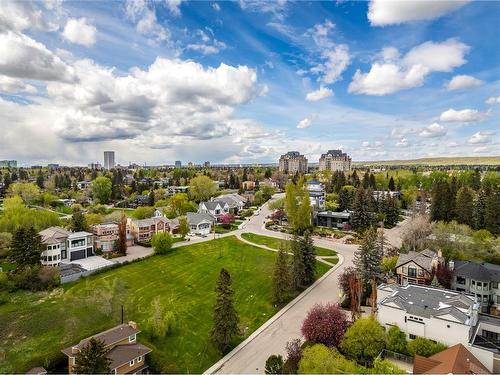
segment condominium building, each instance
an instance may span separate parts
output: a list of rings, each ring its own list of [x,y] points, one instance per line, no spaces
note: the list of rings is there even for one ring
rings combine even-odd
[[[321,155],[319,162],[319,171],[328,170],[333,172],[337,171],[341,171],[347,173],[351,171],[351,158],[347,154],[342,152],[342,150],[330,150],[326,153]]]
[[[279,162],[279,171],[285,173],[291,174],[300,173],[307,173],[308,169],[308,162],[306,156],[302,155],[297,151],[290,151],[280,157]]]
[[[109,170],[115,167],[115,155],[114,151],[104,151],[104,168]]]
[[[182,162],[180,160],[176,160],[178,161],[175,161],[175,168],[181,168],[182,166]]]

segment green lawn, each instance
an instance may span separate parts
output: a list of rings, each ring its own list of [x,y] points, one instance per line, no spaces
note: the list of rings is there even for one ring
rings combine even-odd
[[[242,236],[245,239],[256,244],[263,245],[275,249],[279,249],[282,242],[287,242],[289,241],[267,236],[251,233],[243,233]],[[316,255],[321,256],[332,256],[337,253],[333,250],[316,246],[315,247]]]
[[[8,262],[0,261],[0,267],[3,271],[7,271],[14,270],[16,268],[16,264]]]
[[[49,367],[61,356],[60,350],[84,338],[120,323],[120,305],[125,305],[125,320],[135,320],[143,331],[139,336],[139,341],[153,348],[150,361],[156,371],[175,373],[201,373],[220,358],[209,339],[215,295],[214,290],[219,271],[224,266],[232,275],[236,306],[239,316],[243,337],[236,341],[235,346],[278,311],[271,303],[272,286],[271,281],[274,262],[276,254],[241,242],[235,236],[182,247],[165,256],[155,256],[69,284],[50,293],[30,293],[21,291],[10,294],[0,294],[0,338],[0,373],[21,373],[36,365]],[[148,333],[148,320],[151,315],[151,303],[156,296],[176,314],[176,324],[172,333],[163,339],[152,339]],[[330,269],[326,265],[318,263],[318,277]]]

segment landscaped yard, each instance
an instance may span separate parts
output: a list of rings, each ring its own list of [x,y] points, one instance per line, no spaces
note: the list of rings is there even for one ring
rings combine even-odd
[[[22,292],[0,294],[0,373],[21,373],[34,366],[44,366],[53,371],[53,363],[63,358],[60,350],[84,338],[120,323],[121,304],[125,311],[125,321],[132,320],[137,322],[142,331],[138,340],[153,349],[150,360],[154,370],[162,372],[181,373],[201,373],[220,358],[209,339],[215,295],[214,289],[219,272],[222,267],[226,268],[232,276],[236,304],[243,336],[235,345],[250,334],[278,311],[271,303],[272,286],[271,281],[274,262],[276,254],[241,242],[234,237],[219,239],[177,248],[170,254],[163,256],[155,256],[69,284],[48,294]],[[148,321],[150,317],[153,298],[159,298],[176,316],[175,328],[171,334],[162,339],[152,339],[148,332]],[[318,277],[329,269],[326,265],[318,263]]]
[[[242,220],[235,220],[233,223],[229,224],[229,228],[225,228],[222,224],[217,224],[215,227],[215,232],[219,234],[222,234],[230,232],[238,229],[240,224],[242,223]]]
[[[275,249],[279,249],[282,242],[288,243],[289,241],[267,236],[251,233],[242,233],[242,237],[248,241],[252,242],[256,244],[263,245]],[[333,250],[316,246],[315,247],[316,255],[321,256],[333,256],[337,253]]]

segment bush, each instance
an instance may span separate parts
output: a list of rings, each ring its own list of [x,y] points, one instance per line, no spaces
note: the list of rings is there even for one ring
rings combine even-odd
[[[407,354],[408,350],[407,349],[407,345],[406,334],[400,330],[398,326],[392,326],[387,333],[387,340],[386,349],[394,352],[403,354]]]
[[[282,374],[283,372],[283,359],[281,355],[272,355],[266,360],[265,367],[265,374]]]
[[[411,356],[415,356],[417,354],[426,357],[433,355],[442,351],[447,348],[444,344],[437,342],[432,341],[432,340],[421,337],[417,337],[417,338],[409,342],[407,346],[408,352]]]
[[[299,374],[325,374],[346,373],[350,373],[354,374],[363,372],[364,369],[357,366],[355,362],[349,360],[344,357],[334,349],[333,350],[321,344],[317,344],[313,346],[305,349],[299,364]]]
[[[301,344],[301,339],[295,339],[287,342],[286,347],[287,357],[283,368],[285,373],[290,374],[296,374],[298,370],[299,362],[302,357],[303,352],[303,348]]]
[[[338,305],[326,304],[328,305],[321,305],[317,304],[309,312],[302,325],[301,331],[306,339],[315,343],[323,344],[330,347],[338,346],[347,328],[348,324],[344,312],[340,309]]]
[[[11,280],[17,288],[33,291],[49,290],[59,285],[60,283],[59,271],[56,267],[33,266],[19,269],[11,273]]]
[[[377,321],[370,317],[371,318],[361,318],[355,321],[353,325],[347,329],[340,347],[342,352],[352,359],[365,366],[371,366],[372,362],[385,347],[385,333],[383,328]]]
[[[171,235],[169,233],[165,232],[159,232],[161,233],[156,233],[152,238],[151,243],[154,248],[155,253],[160,255],[168,253],[169,251],[172,247],[173,243],[173,239]]]

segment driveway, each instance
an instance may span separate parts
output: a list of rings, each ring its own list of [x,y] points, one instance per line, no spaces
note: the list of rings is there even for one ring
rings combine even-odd
[[[145,247],[137,245],[133,245],[135,246],[131,246],[127,247],[127,254],[128,255],[120,257],[114,258],[111,260],[116,263],[123,263],[127,261],[132,261],[137,259],[144,258],[153,254],[155,250],[151,247]]]

